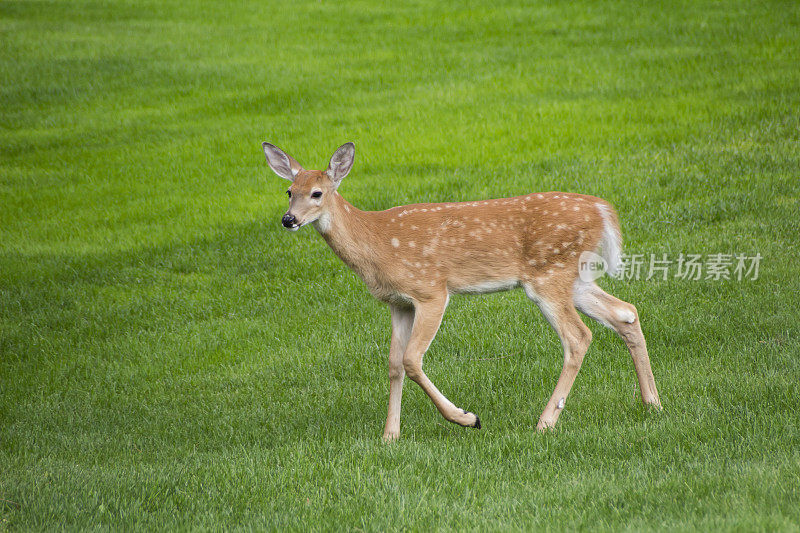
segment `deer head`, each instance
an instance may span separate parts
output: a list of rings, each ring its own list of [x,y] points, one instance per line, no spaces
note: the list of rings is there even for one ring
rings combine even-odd
[[[350,142],[344,144],[337,149],[331,158],[328,167],[325,171],[304,169],[297,161],[274,145],[264,142],[262,145],[270,168],[279,176],[292,182],[287,192],[290,199],[290,207],[282,218],[282,225],[290,231],[296,231],[302,226],[328,217],[334,193],[343,179],[350,171],[354,162],[354,144]]]

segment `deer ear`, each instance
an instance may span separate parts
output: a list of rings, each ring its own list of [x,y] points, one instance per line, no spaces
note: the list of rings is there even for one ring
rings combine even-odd
[[[293,181],[295,176],[303,169],[299,163],[290,156],[277,147],[267,142],[263,142],[262,146],[266,156],[267,161],[271,169],[279,176],[288,180]]]
[[[355,148],[353,142],[348,142],[338,148],[331,158],[328,168],[326,172],[336,188],[340,184],[341,180],[348,175],[353,165],[354,161]]]

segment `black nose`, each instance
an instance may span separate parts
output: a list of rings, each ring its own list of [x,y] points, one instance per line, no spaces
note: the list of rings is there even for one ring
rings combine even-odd
[[[290,228],[296,225],[296,220],[295,216],[288,213],[283,216],[282,221],[283,226],[287,228]]]

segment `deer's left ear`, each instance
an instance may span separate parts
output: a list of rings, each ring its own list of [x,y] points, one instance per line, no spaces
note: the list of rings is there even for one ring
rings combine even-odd
[[[334,187],[338,187],[343,178],[347,176],[353,166],[355,149],[353,142],[348,142],[339,147],[332,156],[326,173],[334,184]]]

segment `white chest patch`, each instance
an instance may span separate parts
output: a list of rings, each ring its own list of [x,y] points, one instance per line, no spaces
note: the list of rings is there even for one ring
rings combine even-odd
[[[312,223],[317,231],[323,234],[327,233],[331,227],[331,216],[327,213],[325,213]]]

